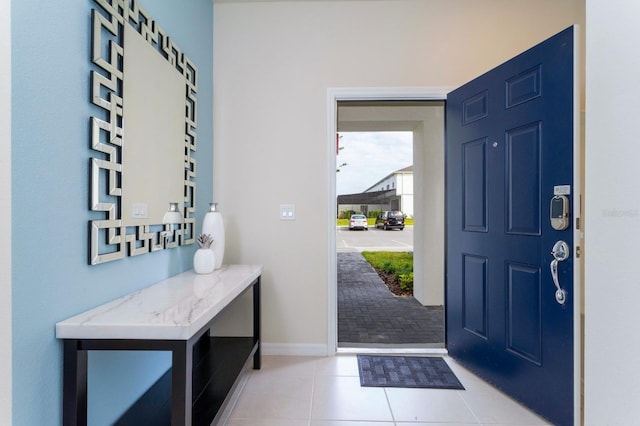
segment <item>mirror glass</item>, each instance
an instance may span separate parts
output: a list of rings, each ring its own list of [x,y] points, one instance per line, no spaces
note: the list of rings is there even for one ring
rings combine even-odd
[[[125,132],[122,144],[123,153],[122,198],[122,219],[125,226],[161,224],[170,202],[181,202],[183,198],[184,178],[184,104],[175,100],[184,99],[185,78],[130,26],[126,25],[124,29],[125,50],[124,55],[124,93],[123,112]]]

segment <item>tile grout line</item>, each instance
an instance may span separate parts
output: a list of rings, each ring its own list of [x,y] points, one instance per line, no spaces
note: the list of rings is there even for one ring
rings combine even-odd
[[[318,370],[318,360],[317,358],[314,362],[314,372],[312,382],[311,399],[309,408],[309,412],[307,426],[311,426],[313,409],[315,392],[316,392],[316,386]]]
[[[245,372],[244,377],[241,379],[240,386],[237,387],[232,398],[231,404],[227,407],[224,418],[221,419],[223,425],[226,425],[231,419],[231,415],[232,415],[249,380],[252,373],[250,372]]]
[[[478,417],[474,411],[470,406],[467,401],[464,397],[462,393],[463,391],[458,390],[456,392],[460,398],[461,398],[465,405],[471,413],[475,419],[477,424],[480,425],[482,425],[483,424]]]
[[[383,389],[386,401],[387,401],[387,405],[389,409],[391,416],[392,421],[394,425],[396,425],[396,421],[394,413],[392,408],[391,405],[387,391],[389,389],[385,387]]]
[[[468,403],[463,393],[467,391],[466,386],[464,390],[456,390],[457,395],[461,398],[467,408],[471,413],[475,419],[478,425],[483,425],[483,424],[478,417],[475,412]],[[462,386],[464,387],[464,385],[452,367],[450,361],[452,361],[457,366],[464,368],[464,366],[460,366],[454,359],[447,356],[448,360],[443,357],[443,359],[449,368],[456,377]]]

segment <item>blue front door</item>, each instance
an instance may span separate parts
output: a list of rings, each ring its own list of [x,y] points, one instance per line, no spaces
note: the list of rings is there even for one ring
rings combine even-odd
[[[447,271],[446,307],[447,329],[447,345],[450,355],[482,377],[555,424],[571,425],[574,417],[573,252],[566,260],[557,262],[558,281],[564,293],[559,295],[551,273],[552,248],[559,239],[573,247],[574,204],[573,199],[574,53],[574,28],[569,28],[448,94],[446,105]],[[556,197],[553,215],[561,215],[566,209],[560,203],[567,200],[569,226],[565,229],[556,220],[556,230],[550,219],[554,191],[567,197]]]

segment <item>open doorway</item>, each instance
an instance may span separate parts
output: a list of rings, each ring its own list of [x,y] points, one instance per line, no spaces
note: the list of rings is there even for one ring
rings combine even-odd
[[[367,330],[367,302],[371,302],[371,288],[361,285],[370,278],[365,275],[367,264],[361,264],[361,256],[350,255],[348,260],[340,251],[340,229],[336,231],[336,252],[337,344],[341,349],[347,347],[381,347],[444,348],[444,171],[444,102],[432,100],[424,101],[377,101],[337,101],[336,128],[339,134],[347,135],[343,132],[407,132],[412,142],[413,153],[410,167],[413,183],[413,193],[411,197],[411,213],[413,241],[408,245],[413,255],[413,305],[407,300],[396,299],[386,314],[378,312]],[[347,199],[338,197],[336,204],[336,213],[348,207],[352,210],[372,209],[377,206],[355,199],[360,203],[346,205]],[[379,194],[395,195],[395,209],[402,209],[400,198],[392,188],[378,188]],[[355,274],[358,278],[359,288],[344,288],[342,284]],[[391,324],[385,329],[396,329],[396,335],[391,337],[380,335],[379,330],[385,330],[381,323]],[[345,156],[337,156],[336,169],[348,170],[349,162],[343,161]],[[352,309],[360,314],[349,319],[344,316],[345,309]],[[367,343],[351,341],[353,336],[360,334]],[[392,210],[391,203],[385,201],[385,210]],[[425,312],[411,313],[416,306]],[[342,323],[359,317],[360,322]],[[361,297],[365,306],[359,306],[357,297]],[[343,297],[353,297],[344,303]],[[402,168],[390,173],[391,177]],[[385,183],[392,185],[393,178]],[[389,152],[387,157],[393,157],[393,152]],[[416,315],[423,317],[416,322]],[[401,332],[398,338],[398,325]]]

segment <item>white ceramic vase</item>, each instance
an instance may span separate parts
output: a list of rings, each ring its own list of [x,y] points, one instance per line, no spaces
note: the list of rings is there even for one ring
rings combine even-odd
[[[209,248],[199,248],[194,255],[193,265],[194,271],[198,274],[208,274],[214,271],[216,259],[215,258],[215,254],[213,250]]]
[[[215,269],[220,269],[223,263],[225,247],[225,234],[223,218],[221,213],[217,209],[217,203],[210,203],[210,210],[204,217],[202,229],[202,234],[208,234],[212,236],[213,240],[212,249],[215,254]]]

